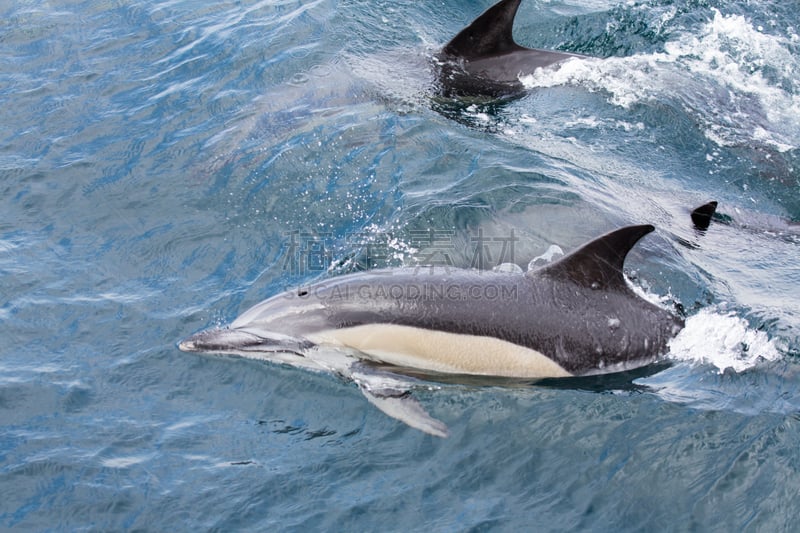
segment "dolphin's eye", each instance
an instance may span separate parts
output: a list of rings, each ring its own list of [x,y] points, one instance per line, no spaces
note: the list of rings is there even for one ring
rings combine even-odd
[[[300,297],[308,296],[309,292],[307,289],[299,289],[297,295]]]

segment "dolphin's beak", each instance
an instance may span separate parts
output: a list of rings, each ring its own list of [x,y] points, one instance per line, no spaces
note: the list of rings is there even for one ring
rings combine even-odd
[[[269,341],[252,333],[238,329],[222,328],[216,328],[200,332],[185,339],[178,344],[179,349],[185,352],[195,352],[206,353],[210,352],[223,353],[234,351],[240,351],[257,346],[261,346]]]
[[[185,352],[236,354],[243,355],[248,354],[286,352],[302,355],[304,351],[313,346],[311,342],[265,331],[253,332],[244,328],[215,328],[202,331],[178,343],[178,348]]]

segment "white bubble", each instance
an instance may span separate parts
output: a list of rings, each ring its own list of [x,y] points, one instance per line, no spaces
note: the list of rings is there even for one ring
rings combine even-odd
[[[740,372],[752,367],[763,361],[772,361],[780,358],[781,354],[765,332],[752,329],[744,319],[732,313],[719,313],[711,309],[705,309],[687,319],[685,328],[670,342],[670,357],[674,359],[713,365],[721,372],[728,368]]]

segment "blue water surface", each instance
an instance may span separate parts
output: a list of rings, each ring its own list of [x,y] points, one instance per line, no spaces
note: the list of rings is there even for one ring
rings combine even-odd
[[[570,51],[601,58],[534,75],[526,96],[509,102],[449,101],[435,96],[430,61],[437,49],[492,2],[266,1],[47,2],[27,0],[0,4],[0,486],[0,528],[17,530],[532,530],[793,530],[800,518],[796,499],[800,488],[800,228],[800,15],[790,1],[767,0],[523,1],[514,34],[524,45]],[[262,362],[182,353],[176,342],[205,327],[228,323],[252,304],[281,290],[357,268],[410,264],[434,253],[462,267],[528,262],[555,244],[567,251],[608,230],[630,223],[653,223],[658,231],[636,247],[626,263],[633,283],[704,320],[706,332],[649,375],[607,382],[513,386],[441,383],[414,392],[427,410],[450,426],[450,438],[441,439],[416,431],[370,406],[355,385],[327,375]],[[719,215],[706,233],[693,229],[688,211],[710,200],[719,200]],[[511,257],[501,250],[510,235],[519,239]]]

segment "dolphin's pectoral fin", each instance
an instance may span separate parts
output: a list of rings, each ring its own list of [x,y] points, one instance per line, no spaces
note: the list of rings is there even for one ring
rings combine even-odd
[[[421,405],[413,396],[408,388],[398,381],[392,380],[388,382],[384,379],[376,380],[377,375],[358,372],[350,376],[370,403],[387,415],[403,422],[409,426],[431,435],[444,438],[450,435],[447,426],[442,422],[430,416]]]
[[[554,263],[534,271],[529,271],[526,275],[544,275],[564,281],[569,281],[585,288],[609,290],[627,290],[623,272],[623,266],[625,258],[630,250],[641,238],[654,230],[652,225],[626,226],[595,239]]]
[[[361,387],[361,391],[370,402],[387,415],[401,421],[414,428],[434,436],[444,438],[449,435],[447,426],[442,422],[430,416],[416,399],[408,391],[398,395],[385,395],[381,392],[369,390]]]

